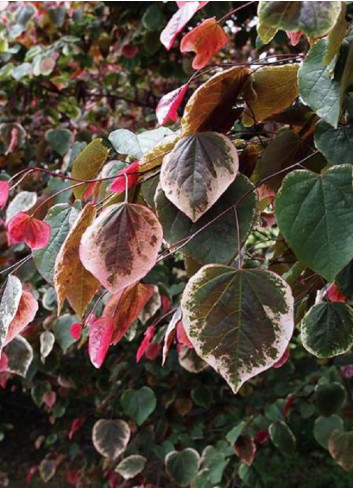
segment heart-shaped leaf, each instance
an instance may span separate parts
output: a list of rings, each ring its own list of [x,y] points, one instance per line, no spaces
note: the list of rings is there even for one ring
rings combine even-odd
[[[79,250],[81,238],[88,226],[92,224],[96,215],[96,210],[89,202],[81,212],[71,229],[60,249],[55,261],[54,278],[54,286],[57,294],[58,310],[58,316],[66,297],[79,318],[83,318],[82,317],[100,285],[98,281],[82,264],[79,258]]]
[[[343,421],[338,415],[333,415],[328,417],[321,416],[315,420],[313,433],[316,440],[323,448],[328,449],[328,441],[333,430],[337,430],[342,431],[344,430],[344,425]]]
[[[31,322],[32,322],[35,316],[38,309],[38,303],[37,301],[30,292],[23,290],[15,316],[9,325],[8,330],[4,344],[5,345],[11,341]]]
[[[332,457],[344,470],[349,471],[353,469],[353,431],[347,432],[342,431],[335,429],[331,432],[328,442],[328,449]]]
[[[340,126],[336,129],[323,120],[320,120],[315,127],[315,144],[318,149],[332,165],[348,164],[353,165],[352,155],[353,149],[353,124],[349,124]]]
[[[245,381],[269,368],[281,358],[292,335],[294,326],[293,315],[293,298],[290,288],[283,279],[272,272],[261,270],[239,270],[229,267],[217,265],[206,265],[191,278],[184,291],[181,304],[183,313],[183,326],[198,355],[223,376],[232,389],[236,393]]]
[[[147,208],[141,205],[124,203],[108,206],[84,233],[81,240],[80,251],[80,258],[85,268],[91,272],[110,293],[115,293],[133,284],[145,276],[155,264],[162,241],[162,228],[155,215]]]
[[[197,451],[191,448],[187,448],[179,452],[173,451],[168,453],[165,459],[165,463],[167,472],[172,479],[181,487],[187,487],[194,478],[196,477],[199,463],[200,457]]]
[[[301,338],[303,345],[307,351],[319,358],[330,358],[344,353],[350,350],[353,345],[353,309],[346,304],[335,302],[323,302],[312,307],[307,313],[303,319],[301,325]]]
[[[218,199],[229,186],[236,177],[238,169],[238,157],[236,149],[230,140],[221,134],[208,132],[182,138],[176,145],[170,154],[165,157],[161,169],[161,186],[168,199],[194,222],[198,220]]]
[[[130,455],[122,460],[114,470],[119,473],[126,480],[133,478],[141,472],[144,468],[146,462],[146,458],[140,455]]]
[[[92,433],[92,439],[95,449],[104,457],[114,460],[125,451],[130,438],[130,429],[127,423],[122,420],[115,420],[99,419],[94,425]]]
[[[151,388],[145,386],[137,390],[129,389],[125,390],[121,398],[121,404],[125,414],[135,421],[140,426],[156,408],[156,398],[154,393]]]
[[[340,165],[332,168],[320,175],[309,171],[299,170],[291,172],[284,180],[275,202],[275,210],[280,231],[300,261],[330,281],[333,281],[338,272],[353,258],[353,203],[352,180],[352,165]]]
[[[196,236],[183,246],[182,250],[200,264],[215,263],[229,264],[235,258],[238,253],[239,242],[243,243],[247,237],[253,225],[256,213],[256,193],[252,192],[253,186],[247,178],[239,174],[236,179],[209,210],[195,223],[169,201],[161,188],[157,189],[155,197],[155,203],[157,214],[163,227],[164,239],[170,244],[182,242],[196,233]],[[216,218],[229,209],[221,218]],[[238,236],[238,226],[240,230],[240,240]],[[243,198],[246,193],[247,197]]]

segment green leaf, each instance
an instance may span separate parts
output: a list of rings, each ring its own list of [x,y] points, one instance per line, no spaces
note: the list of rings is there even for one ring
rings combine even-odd
[[[332,431],[328,441],[328,448],[331,456],[344,470],[349,471],[353,469],[353,431],[345,432],[336,429]]]
[[[51,226],[51,232],[50,241],[46,247],[42,249],[33,251],[33,255],[34,263],[39,272],[48,283],[52,284],[53,282],[54,268],[56,257],[72,225],[78,216],[80,211],[68,204],[58,204],[50,208],[44,220],[46,222]]]
[[[330,358],[344,353],[350,350],[353,345],[353,309],[345,303],[325,302],[313,306],[304,317],[301,324],[301,339],[304,347],[312,354],[319,358]]]
[[[187,238],[196,233],[227,209],[234,205],[230,210],[201,232],[182,248],[183,252],[189,255],[200,264],[215,263],[229,264],[237,256],[239,247],[237,219],[239,223],[241,243],[245,241],[252,227],[256,213],[256,193],[252,192],[253,186],[245,176],[239,174],[236,179],[228,188],[214,205],[195,223],[168,200],[161,188],[156,191],[155,202],[158,217],[163,227],[164,239],[171,245]],[[245,194],[249,194],[239,204],[235,205]]]
[[[212,402],[213,398],[212,391],[205,386],[201,384],[192,389],[191,393],[191,397],[194,402],[199,406],[208,408]]]
[[[326,52],[327,46],[327,39],[321,39],[312,46],[307,56],[303,62],[298,73],[299,89],[300,95],[305,104],[306,104],[331,126],[337,128],[341,110],[340,85],[339,81],[331,77],[329,70],[323,63],[323,58]]]
[[[154,392],[148,387],[145,386],[137,390],[129,389],[125,390],[121,398],[121,403],[124,413],[136,422],[138,425],[142,425],[143,423],[156,408],[156,398]]]
[[[7,344],[3,351],[5,352],[8,358],[7,372],[19,375],[23,377],[26,377],[29,368],[32,362],[33,358],[33,350],[31,345],[26,339],[19,335],[18,335],[8,344]]]
[[[283,1],[259,1],[258,12],[260,21],[268,26],[290,31],[302,31],[310,37],[322,37],[332,29],[337,20],[341,10],[340,2],[332,1],[297,1],[293,2]]]
[[[68,151],[70,147],[70,141],[71,143],[72,134],[70,130],[64,129],[51,129],[46,132],[45,138],[53,150],[58,153],[62,157],[64,157]]]
[[[291,455],[295,449],[296,444],[296,440],[294,435],[286,423],[282,420],[278,420],[270,425],[269,430],[270,438],[273,443],[280,452],[284,455]]]
[[[233,268],[219,265],[206,265],[191,278],[184,291],[181,303],[184,328],[198,355],[225,378],[232,390],[236,393],[245,381],[269,368],[283,355],[293,332],[293,298],[290,288],[282,278],[271,272],[262,270],[237,270]]]
[[[125,451],[130,438],[130,429],[127,423],[122,420],[114,420],[100,419],[93,425],[92,438],[93,444],[95,448],[102,456],[111,460],[115,459]]]
[[[159,4],[154,3],[147,8],[142,18],[142,25],[149,31],[153,31],[160,30],[163,26],[165,22],[165,17],[161,8]]]
[[[324,416],[330,416],[340,410],[346,401],[346,392],[344,388],[340,382],[334,382],[329,384],[325,383],[320,384],[316,385],[315,394],[316,405],[320,413]]]
[[[323,61],[325,66],[329,66],[332,61],[336,61],[335,57],[336,58],[339,54],[342,42],[344,38],[347,31],[346,10],[346,6],[344,2],[340,2],[341,9],[338,17],[337,21],[330,32],[328,38],[327,51],[324,57]],[[332,64],[329,69],[333,69]]]
[[[162,127],[148,131],[145,131],[137,135],[126,129],[119,129],[112,132],[108,138],[117,153],[139,159],[143,156],[146,151],[152,148],[164,138],[175,134],[170,129]]]
[[[341,293],[350,299],[353,299],[353,260],[351,260],[349,264],[343,269],[339,273],[336,277],[335,282],[339,289]]]
[[[211,445],[207,445],[203,450],[199,464],[199,471],[196,478],[195,483],[195,487],[213,487],[221,482],[223,475],[225,469],[229,462],[230,461],[226,459],[225,455]]]
[[[6,211],[6,223],[19,212],[21,211],[25,212],[31,209],[36,204],[37,200],[37,196],[36,192],[22,191],[17,194],[11,202],[10,202]]]
[[[236,177],[238,169],[238,157],[236,149],[230,140],[220,133],[206,132],[185,137],[179,140],[172,151],[164,158],[161,170],[161,186],[167,198],[190,219],[194,222],[207,212],[230,185]]]
[[[353,154],[353,124],[342,125],[337,127],[337,129],[334,128],[329,124],[322,120],[321,120],[316,124],[315,131],[315,144],[318,149],[332,165],[348,164],[353,165],[352,152]]]
[[[108,150],[102,143],[102,139],[95,139],[83,149],[83,151],[75,158],[72,169],[72,177],[81,180],[90,180],[95,179],[105,162],[108,156]],[[90,185],[90,183],[73,188],[73,191],[76,198],[82,199]]]
[[[226,436],[226,440],[233,446],[234,445],[241,434],[245,426],[246,426],[246,422],[244,421],[242,421],[238,424],[228,432]]]
[[[76,315],[67,314],[63,314],[55,321],[52,328],[55,335],[56,340],[64,352],[73,344],[76,342],[72,335],[70,332],[71,325],[80,320]]]
[[[328,441],[333,430],[343,431],[344,427],[343,420],[339,416],[335,415],[330,415],[332,416],[326,417],[321,416],[315,420],[313,433],[316,440],[323,448],[328,449]]]
[[[353,258],[353,218],[352,165],[339,165],[331,168],[321,175],[309,171],[299,170],[291,172],[284,180],[275,202],[275,210],[279,229],[299,260],[310,268],[332,282],[338,272]]]
[[[131,455],[121,460],[121,461],[114,470],[117,472],[126,480],[133,478],[137,475],[143,470],[146,463],[146,458],[140,455]]]
[[[17,312],[22,294],[22,285],[20,280],[14,275],[9,275],[6,280],[0,291],[0,357],[1,355],[1,351],[5,342],[9,327]]]
[[[181,487],[187,487],[190,483],[197,475],[198,466],[200,457],[197,451],[191,448],[187,448],[179,452],[175,451],[168,453],[165,459],[166,469],[169,476]]]

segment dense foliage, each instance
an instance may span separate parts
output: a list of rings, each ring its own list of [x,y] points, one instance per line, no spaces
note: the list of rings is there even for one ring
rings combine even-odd
[[[0,463],[2,483],[35,485],[39,480],[77,487],[282,487],[284,481],[291,487],[351,487],[353,463],[353,192],[352,188],[353,138],[353,7],[350,2],[189,2],[0,2],[0,206],[2,210],[0,320],[0,445],[7,454]]]

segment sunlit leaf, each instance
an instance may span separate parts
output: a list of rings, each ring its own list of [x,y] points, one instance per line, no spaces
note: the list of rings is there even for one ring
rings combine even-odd
[[[16,313],[14,317],[9,325],[7,334],[5,340],[4,345],[5,345],[12,341],[17,335],[23,331],[29,323],[33,321],[38,309],[38,303],[37,301],[30,292],[23,290],[18,306]]]
[[[17,277],[13,275],[9,275],[6,280],[0,291],[0,355],[2,349],[4,345],[9,331],[9,327],[15,316],[19,306],[22,295],[22,285],[20,281]]]

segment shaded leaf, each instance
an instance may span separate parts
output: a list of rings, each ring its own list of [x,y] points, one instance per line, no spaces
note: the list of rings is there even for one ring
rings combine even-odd
[[[86,229],[91,225],[97,215],[94,206],[88,203],[80,213],[65,239],[55,260],[54,275],[54,285],[57,296],[58,310],[59,315],[66,297],[79,318],[83,318],[82,317],[98,289],[100,285],[98,281],[82,264],[79,257],[79,250],[81,238]]]
[[[33,359],[33,351],[32,347],[26,339],[19,335],[17,335],[4,349],[8,359],[7,371],[21,376],[26,377],[27,372]]]
[[[67,129],[51,129],[46,132],[45,137],[46,141],[48,142],[52,149],[62,157],[64,157],[69,150],[72,137],[72,132]]]
[[[164,365],[170,348],[175,337],[176,333],[176,328],[177,324],[181,319],[182,315],[180,306],[178,307],[174,313],[169,323],[165,333],[163,348],[162,357],[162,366]]]
[[[330,383],[322,383],[317,385],[315,389],[315,402],[318,409],[320,413],[324,416],[331,416],[342,408],[346,401],[346,392],[342,384],[338,382],[334,382]]]
[[[53,478],[56,472],[56,464],[55,460],[53,460],[45,458],[40,462],[39,467],[39,473],[42,479],[45,483],[49,481],[49,480]]]
[[[169,476],[181,487],[187,487],[194,478],[196,477],[199,463],[200,457],[197,451],[191,448],[187,448],[179,452],[173,451],[168,453],[165,459],[166,470]]]
[[[321,175],[308,171],[302,170],[293,171],[285,178],[275,201],[275,210],[279,229],[299,260],[310,268],[332,282],[338,272],[353,258],[353,219],[352,165],[341,165],[330,168]]]
[[[294,435],[286,423],[282,420],[278,420],[270,425],[269,430],[270,438],[275,446],[283,455],[287,456],[292,454],[295,449],[296,445],[296,440]]]
[[[353,165],[352,152],[353,154],[353,124],[342,125],[337,127],[336,129],[322,119],[316,124],[315,131],[315,144],[317,148],[325,157],[330,164],[335,165],[348,164]]]
[[[347,432],[342,431],[335,429],[331,432],[328,442],[328,449],[332,457],[344,470],[349,471],[353,469],[353,431]]]
[[[40,350],[42,362],[44,362],[45,358],[50,354],[54,346],[55,341],[55,337],[53,333],[50,331],[45,331],[41,333],[40,338]]]
[[[184,291],[181,304],[183,313],[183,325],[198,355],[225,378],[232,390],[236,393],[243,383],[250,378],[271,367],[284,353],[293,332],[293,298],[290,288],[283,279],[272,272],[261,270],[236,270],[230,267],[215,265],[206,265],[190,279]]]
[[[154,393],[152,389],[145,386],[137,390],[130,389],[126,389],[123,393],[121,397],[121,403],[124,413],[128,416],[140,426],[144,423],[144,422],[155,409],[156,407],[156,398]]]
[[[189,86],[187,83],[169,93],[168,93],[161,98],[157,106],[156,111],[157,120],[160,125],[164,125],[169,120],[176,122],[178,117],[177,111],[179,107],[182,102],[187,91]]]
[[[33,250],[43,249],[48,243],[50,239],[51,231],[50,225],[46,222],[42,221],[31,216],[24,212],[18,212],[15,216],[11,218],[7,225],[7,229],[9,241],[10,244],[19,243],[25,243]]]
[[[333,430],[344,431],[344,425],[343,421],[338,415],[332,415],[328,417],[321,416],[315,420],[313,433],[316,440],[323,448],[328,449],[328,441]]]
[[[253,464],[256,452],[256,445],[254,439],[254,437],[248,434],[240,436],[237,440],[234,446],[234,451],[238,458],[244,463],[249,466]]]
[[[0,355],[9,333],[9,327],[15,316],[19,306],[22,295],[22,285],[19,279],[14,275],[9,275],[6,280],[0,291]]]
[[[130,429],[127,423],[122,420],[113,420],[99,419],[94,425],[92,435],[93,444],[96,450],[104,457],[113,460],[115,459],[125,451],[130,438]]]
[[[161,186],[168,199],[194,222],[198,220],[218,199],[229,186],[235,178],[238,170],[238,157],[237,152],[230,140],[221,134],[209,132],[185,137],[178,142],[170,154],[165,157],[161,169]]]
[[[107,207],[84,233],[81,240],[80,251],[80,258],[83,264],[101,283],[110,293],[115,293],[131,285],[145,276],[155,264],[162,240],[162,228],[154,214],[146,207],[136,204],[121,203]]]
[[[133,478],[140,473],[144,469],[147,459],[140,455],[131,455],[121,460],[121,461],[114,470],[117,472],[126,480]]]

